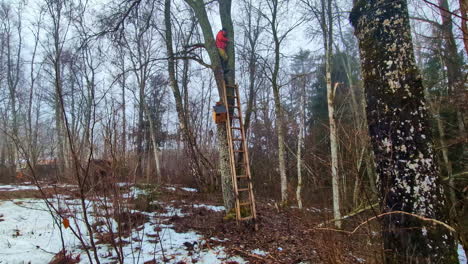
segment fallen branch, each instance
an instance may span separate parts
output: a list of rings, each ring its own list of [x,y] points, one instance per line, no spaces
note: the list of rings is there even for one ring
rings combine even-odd
[[[266,262],[267,260],[267,259],[258,255],[246,252],[238,248],[233,248],[233,250],[238,252],[239,253],[246,255],[250,257],[252,257]],[[278,260],[269,254],[268,253],[267,257],[272,259],[276,262],[278,262]]]
[[[348,218],[356,215],[372,208],[378,205],[379,203],[377,202],[373,204],[371,204],[363,208],[359,208],[346,215],[339,219],[335,219],[329,220],[325,222],[321,223],[317,225],[318,227],[338,221],[346,220]]]
[[[330,228],[324,228],[318,227],[311,229],[310,229],[306,231],[319,230],[326,230],[345,233],[351,235],[355,233],[364,225],[370,222],[371,221],[387,215],[396,214],[402,214],[412,216],[417,218],[423,221],[430,222],[444,226],[446,228],[452,232],[456,232],[454,228],[443,222],[435,219],[425,217],[415,214],[402,211],[394,211],[390,212],[387,212],[370,218],[357,226],[354,230],[350,231],[336,229]]]

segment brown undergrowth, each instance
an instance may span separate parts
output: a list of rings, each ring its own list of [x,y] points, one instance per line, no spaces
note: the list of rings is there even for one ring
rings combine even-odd
[[[237,223],[233,221],[224,219],[224,212],[217,212],[201,207],[194,207],[189,204],[220,204],[222,198],[217,195],[198,194],[190,194],[180,191],[166,193],[174,206],[183,208],[182,212],[187,216],[180,216],[169,218],[167,222],[173,224],[177,232],[183,232],[194,230],[204,236],[206,240],[206,247],[224,246],[231,255],[238,255],[252,263],[360,263],[364,260],[368,263],[377,263],[375,256],[379,254],[378,244],[372,244],[369,240],[378,241],[364,233],[351,235],[329,230],[315,230],[317,225],[330,217],[328,212],[312,212],[304,210],[285,208],[279,208],[265,201],[257,201],[258,221],[258,230],[254,231],[252,223]],[[356,218],[348,221],[345,227],[349,229],[363,220]],[[257,254],[255,250],[260,250],[267,253],[265,255]],[[178,194],[184,198],[177,199]]]

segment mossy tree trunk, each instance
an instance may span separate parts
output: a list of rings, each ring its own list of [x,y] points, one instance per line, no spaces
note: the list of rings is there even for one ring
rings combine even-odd
[[[367,116],[372,145],[374,150],[383,212],[403,211],[429,218],[445,221],[445,198],[439,180],[439,170],[434,155],[428,113],[424,96],[421,76],[416,68],[406,1],[381,0],[361,1],[356,3],[352,11],[350,19],[356,31],[356,35],[359,41],[362,69],[367,101]],[[385,216],[382,221],[385,258],[387,263],[458,263],[453,236],[445,227],[421,221],[415,217],[396,213]]]

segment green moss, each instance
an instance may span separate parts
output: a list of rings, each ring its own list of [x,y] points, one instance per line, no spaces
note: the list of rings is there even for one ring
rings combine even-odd
[[[222,218],[227,221],[231,220],[235,220],[236,219],[236,215],[235,208],[233,208]]]
[[[234,208],[232,208],[224,217],[223,219],[226,220],[235,220],[236,218],[236,209]],[[249,207],[242,207],[240,210],[241,217],[247,217],[251,215],[251,208]]]

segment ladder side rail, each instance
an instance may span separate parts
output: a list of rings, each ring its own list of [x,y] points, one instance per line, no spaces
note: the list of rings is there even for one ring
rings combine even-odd
[[[248,149],[243,120],[241,108],[240,97],[238,86],[236,85],[235,91],[236,90],[237,101],[239,108],[239,119],[243,141],[242,143],[243,145],[244,151],[243,156],[244,154],[245,171],[246,175],[248,178],[248,183],[250,191],[249,192],[250,199],[252,212],[251,213],[252,217],[256,220],[256,216],[255,199],[253,193],[253,186],[251,177],[250,166],[249,161],[250,161],[248,153]]]
[[[235,161],[234,148],[232,140],[231,122],[230,111],[227,96],[226,82],[223,79],[223,89],[224,95],[223,97],[227,113],[226,127],[228,139],[227,137],[229,152],[230,167],[231,175],[231,176],[233,183],[235,198],[235,200],[236,220],[239,220],[241,216],[240,211],[239,201],[238,197],[237,176],[235,165]]]

